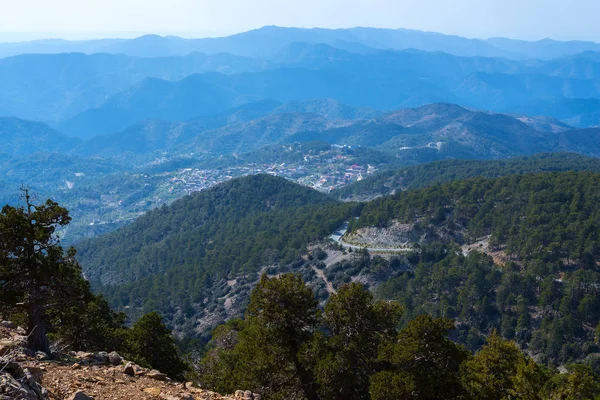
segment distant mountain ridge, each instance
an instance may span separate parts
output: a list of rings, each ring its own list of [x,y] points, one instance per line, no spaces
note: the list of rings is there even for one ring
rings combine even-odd
[[[11,117],[0,117],[0,132],[1,144],[0,153],[21,156],[39,152],[67,152],[82,141],[79,139],[68,137],[44,124],[43,123],[23,120]]]
[[[180,122],[157,119],[145,119],[115,133],[95,136],[87,140],[68,138],[44,124],[36,123],[22,124],[22,136],[35,143],[38,134],[42,143],[48,134],[54,138],[49,148],[32,147],[28,153],[48,151],[83,157],[101,157],[132,165],[149,162],[160,157],[193,156],[213,157],[239,155],[256,151],[265,146],[313,142],[317,141],[376,150],[396,159],[399,165],[408,165],[447,158],[493,159],[553,151],[574,152],[600,158],[600,128],[576,129],[546,117],[532,117],[524,118],[472,110],[448,103],[437,103],[425,106],[385,112],[368,108],[354,108],[331,99],[286,103],[270,100],[248,103],[219,113],[216,107],[213,114]],[[166,108],[158,112],[185,112],[185,101],[173,101],[166,96],[168,107],[177,103],[180,107]],[[4,151],[10,155],[23,153],[23,149],[14,145]],[[137,101],[143,102],[148,98],[140,95]],[[206,95],[206,104],[210,103],[212,96]],[[20,135],[12,135],[14,144]]]
[[[537,104],[549,104],[544,108],[563,110],[565,104],[579,98],[600,99],[600,62],[588,56],[548,61],[516,61],[507,59],[453,56],[445,53],[431,53],[419,51],[382,51],[361,55],[321,44],[313,45],[297,43],[290,46],[287,53],[276,63],[270,63],[265,69],[229,74],[210,72],[188,75],[184,79],[175,81],[147,78],[109,97],[105,101],[74,116],[57,122],[54,127],[72,136],[87,137],[116,132],[147,119],[160,119],[172,122],[219,114],[246,103],[272,99],[284,103],[330,98],[349,106],[384,110],[412,107],[441,102],[452,103],[467,107],[509,113],[521,113],[540,115]],[[551,116],[573,122],[578,127],[594,126],[597,119],[594,107],[584,107],[579,114],[574,115],[555,112]]]
[[[345,29],[329,29],[317,28],[309,29],[266,26],[261,28],[225,37],[197,39],[188,39],[172,36],[147,35],[133,39],[107,39],[83,41],[43,40],[19,43],[0,43],[0,57],[4,57],[27,53],[57,53],[72,52],[121,54],[148,57],[184,55],[194,52],[214,53],[225,52],[243,56],[267,58],[276,56],[281,49],[293,42],[324,43],[338,47],[366,52],[369,48],[401,50],[411,48],[427,51],[444,51],[455,55],[470,56],[502,57],[518,59],[532,58],[549,59],[586,51],[600,51],[600,43],[580,41],[561,42],[548,39],[532,42],[502,38],[480,39],[472,39],[438,33],[404,29],[384,29],[360,27]]]
[[[99,106],[109,97],[134,85],[147,78],[154,78],[169,81],[181,80],[193,73],[217,71],[223,73],[233,73],[247,71],[258,71],[264,68],[264,63],[252,59],[225,54],[206,55],[197,53],[179,57],[144,58],[121,55],[101,54],[88,55],[77,53],[50,55],[29,54],[10,58],[0,59],[0,85],[4,89],[0,96],[0,113],[16,116],[20,118],[47,121],[55,121],[71,117],[90,108]]]
[[[538,115],[546,111],[570,124],[583,128],[597,125],[596,108],[579,106],[572,113],[570,103],[583,99],[600,99],[600,53],[586,52],[550,60],[517,60],[502,58],[456,56],[449,53],[417,50],[360,49],[332,44],[293,41],[287,44],[270,61],[222,53],[148,58],[122,55],[73,53],[53,55],[25,55],[0,59],[0,115],[47,122],[66,134],[86,138],[99,134],[114,133],[146,119],[160,119],[175,122],[211,115],[218,115],[232,108],[246,103],[273,99],[282,103],[328,98],[353,107],[366,107],[381,111],[441,102],[505,113],[522,113]]]

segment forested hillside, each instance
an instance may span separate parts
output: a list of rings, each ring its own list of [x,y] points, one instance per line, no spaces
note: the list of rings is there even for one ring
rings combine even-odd
[[[241,277],[250,284],[261,269],[277,263],[286,264],[299,259],[309,242],[325,238],[353,213],[355,205],[338,203],[326,195],[279,178],[266,175],[258,175],[233,180],[208,190],[185,197],[168,206],[151,211],[131,224],[117,231],[94,240],[78,244],[79,256],[86,275],[96,290],[104,294],[112,305],[121,308],[130,306],[130,315],[136,316],[145,310],[159,310],[172,322],[177,315],[179,323],[185,322],[189,331],[195,328],[194,317],[202,316],[206,311],[224,307],[216,300],[232,289],[224,281]]]
[[[497,160],[465,160],[453,159],[443,160],[387,171],[374,175],[330,193],[336,198],[343,199],[367,199],[394,193],[398,191],[424,187],[436,184],[476,177],[491,178],[514,174],[521,174],[533,172],[587,171],[600,172],[600,159],[570,153],[542,153],[536,155]]]
[[[396,272],[375,290],[381,297],[398,299],[406,307],[408,319],[424,312],[460,320],[458,340],[474,348],[482,344],[483,336],[497,328],[505,338],[515,339],[525,348],[547,360],[564,363],[582,359],[598,350],[599,303],[600,215],[598,204],[600,197],[600,174],[588,172],[567,172],[514,175],[496,179],[478,178],[404,192],[375,200],[365,206],[358,220],[350,226],[356,231],[367,226],[385,227],[393,221],[417,225],[428,236],[412,260],[409,256],[406,262],[414,267],[405,272]]]

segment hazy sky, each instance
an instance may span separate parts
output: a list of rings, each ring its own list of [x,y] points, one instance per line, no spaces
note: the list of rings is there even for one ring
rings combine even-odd
[[[26,36],[6,34],[11,33],[35,32],[34,37],[46,36],[75,38],[108,36],[133,36],[144,33],[177,34],[184,36],[220,36],[268,25],[335,28],[359,26],[418,29],[472,37],[502,36],[515,38],[534,39],[549,37],[560,39],[579,39],[600,41],[600,0],[0,0],[0,35],[0,39]]]

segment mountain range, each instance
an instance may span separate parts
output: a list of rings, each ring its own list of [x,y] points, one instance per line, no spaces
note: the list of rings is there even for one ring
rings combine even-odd
[[[142,159],[149,161],[163,154],[179,155],[192,154],[214,156],[246,153],[277,143],[300,143],[323,141],[333,144],[373,148],[402,159],[420,154],[428,160],[448,157],[495,158],[549,151],[567,151],[596,156],[600,155],[599,128],[576,129],[548,118],[533,118],[520,119],[507,115],[473,111],[451,104],[441,103],[410,109],[382,112],[367,108],[353,108],[330,99],[319,101],[315,100],[282,104],[274,101],[263,101],[242,105],[217,115],[196,118],[185,122],[168,122],[158,119],[146,120],[113,134],[94,136],[88,140],[74,139],[65,136],[46,125],[10,118],[0,119],[0,124],[7,133],[9,146],[2,151],[9,154],[27,154],[42,150],[78,156],[111,158],[135,162]],[[51,143],[49,147],[28,146],[20,140],[26,137],[33,143]],[[168,108],[180,113],[186,102],[165,102],[170,107],[178,103],[181,107]],[[148,107],[143,107],[149,114],[153,111]],[[164,111],[153,110],[159,115]]]
[[[0,45],[0,56],[4,57],[28,53],[65,53],[70,52],[124,54],[133,56],[152,57],[184,55],[194,52],[203,52],[209,54],[224,52],[243,56],[269,58],[277,56],[283,48],[293,42],[324,43],[337,47],[354,51],[369,52],[375,49],[389,49],[400,50],[412,48],[427,51],[441,51],[463,56],[501,57],[519,59],[531,58],[550,59],[586,51],[600,51],[599,43],[580,41],[562,42],[548,39],[532,42],[502,38],[472,39],[438,33],[404,29],[381,29],[360,27],[348,29],[325,29],[319,28],[309,29],[266,26],[262,28],[225,37],[197,39],[188,39],[172,36],[147,35],[133,39],[108,39],[81,41],[51,40],[42,40],[19,43],[4,43]]]
[[[292,41],[286,44],[269,60],[227,53],[170,55],[162,57],[116,54],[29,54],[0,59],[0,82],[5,90],[0,95],[0,115],[47,122],[65,134],[86,138],[100,134],[114,133],[147,119],[181,122],[198,117],[219,115],[234,107],[257,101],[295,102],[329,97],[349,106],[387,110],[443,102],[484,110],[535,116],[548,115],[580,128],[597,126],[597,100],[600,96],[600,54],[590,50],[547,60],[455,55],[448,52],[385,48],[365,51],[328,42],[325,36],[321,41]]]

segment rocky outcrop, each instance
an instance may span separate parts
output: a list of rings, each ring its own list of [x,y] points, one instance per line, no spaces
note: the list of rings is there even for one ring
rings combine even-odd
[[[4,356],[0,357],[0,400],[45,400],[54,399],[77,400],[126,400],[149,399],[176,400],[261,400],[261,396],[250,391],[237,391],[234,395],[224,396],[196,387],[191,383],[180,383],[172,381],[167,375],[159,371],[144,368],[132,362],[125,360],[117,352],[80,352],[65,354],[53,354],[53,362],[47,361],[45,355],[29,352],[23,347],[25,338],[19,334],[13,324],[1,322],[0,327],[0,342],[4,349]]]
[[[419,243],[427,239],[423,230],[415,224],[403,224],[396,222],[390,226],[385,228],[369,227],[362,228],[351,234],[346,235],[344,239],[346,242],[354,245],[368,247],[378,247],[387,248],[411,245],[415,243]]]
[[[8,361],[0,359],[0,393],[0,399],[14,399],[33,400],[48,399],[48,393],[46,389],[41,386],[41,370],[32,368],[23,368],[19,363],[12,361]]]

